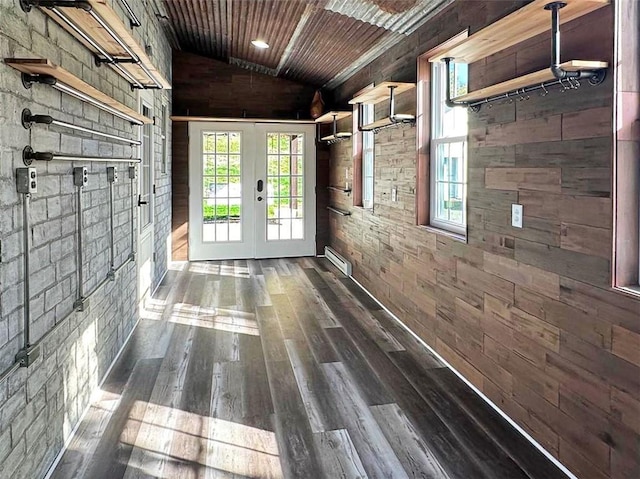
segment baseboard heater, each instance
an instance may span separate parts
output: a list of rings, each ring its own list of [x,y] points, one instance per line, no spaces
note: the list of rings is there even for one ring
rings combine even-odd
[[[332,248],[328,246],[325,246],[325,257],[339,269],[343,273],[348,276],[351,276],[352,270],[352,266],[350,262],[345,259]]]

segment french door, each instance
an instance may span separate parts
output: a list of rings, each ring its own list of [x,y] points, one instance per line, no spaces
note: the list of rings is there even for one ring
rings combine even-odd
[[[190,122],[189,127],[189,260],[196,260],[309,256],[315,254],[315,130],[313,125],[230,122]]]

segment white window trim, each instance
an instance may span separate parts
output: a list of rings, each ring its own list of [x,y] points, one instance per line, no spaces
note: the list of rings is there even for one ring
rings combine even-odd
[[[373,209],[374,205],[375,170],[375,139],[373,131],[362,131],[362,207],[366,209]],[[362,116],[363,114],[362,124],[373,123],[375,114],[374,105],[364,104],[362,107]],[[370,167],[371,175],[369,178],[366,174],[368,161],[371,163]],[[370,191],[370,196],[368,199],[365,195],[366,191]],[[369,143],[370,148],[366,148]],[[369,185],[366,184],[369,180]]]
[[[431,73],[431,85],[432,85],[430,110],[432,119],[430,137],[430,143],[429,208],[430,226],[457,234],[466,235],[468,219],[467,214],[468,170],[468,135],[451,137],[443,136],[439,138],[436,134],[437,130],[442,121],[442,106],[446,93],[446,89],[438,76],[446,74],[445,63],[433,63]],[[465,146],[464,158],[463,195],[463,224],[447,221],[436,217],[437,206],[436,189],[437,167],[437,149],[439,145],[464,142]]]

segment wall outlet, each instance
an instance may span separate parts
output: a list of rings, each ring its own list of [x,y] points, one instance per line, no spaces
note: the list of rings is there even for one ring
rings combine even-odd
[[[523,228],[523,206],[519,204],[512,204],[512,226],[518,228]]]
[[[107,167],[107,179],[109,183],[114,183],[118,181],[118,175],[117,168],[115,167]]]
[[[78,187],[85,187],[88,183],[88,171],[86,167],[73,167],[73,175],[74,185]]]
[[[391,191],[391,198],[392,202],[397,202],[397,188],[395,187],[393,187]]]
[[[36,168],[32,167],[27,168],[16,168],[16,184],[18,193],[24,194],[28,194],[37,193],[37,175]]]

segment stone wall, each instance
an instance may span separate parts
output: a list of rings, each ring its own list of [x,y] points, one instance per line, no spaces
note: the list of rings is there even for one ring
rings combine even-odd
[[[138,317],[138,264],[126,261],[131,251],[130,236],[132,225],[129,219],[131,200],[130,185],[124,164],[69,162],[35,162],[39,180],[38,192],[32,195],[29,233],[32,239],[30,276],[31,290],[31,342],[39,345],[41,356],[28,368],[14,368],[15,357],[23,344],[23,291],[24,287],[22,197],[16,191],[15,170],[23,166],[22,149],[29,144],[37,151],[108,157],[140,156],[138,152],[125,144],[55,126],[34,125],[29,131],[21,126],[20,117],[23,108],[28,108],[35,114],[49,114],[60,120],[112,134],[138,139],[140,131],[138,127],[45,85],[25,89],[16,70],[0,63],[0,351],[0,477],[42,478],[88,406],[89,400],[135,325]],[[0,58],[47,58],[118,101],[138,111],[138,93],[108,66],[96,67],[90,52],[38,9],[26,14],[20,9],[18,0],[0,0]],[[170,158],[166,173],[161,173],[160,117],[154,127],[155,147],[156,193],[154,198],[155,259],[152,287],[158,283],[166,269],[171,216]],[[141,45],[151,45],[153,63],[170,79],[171,51],[149,2],[130,2],[143,25],[132,32]],[[76,254],[77,242],[76,212],[78,208],[71,174],[73,166],[88,166],[89,182],[84,193],[84,295],[94,292],[84,312],[74,312],[73,304],[78,295]],[[118,166],[120,180],[114,187],[115,266],[123,265],[112,281],[105,281],[110,265],[109,242],[109,195],[106,166]],[[162,103],[171,108],[171,91],[154,91],[155,116],[160,116]],[[119,1],[109,1],[121,18],[127,19]]]

